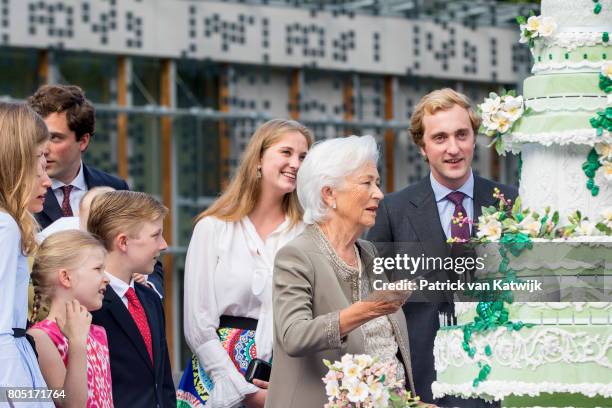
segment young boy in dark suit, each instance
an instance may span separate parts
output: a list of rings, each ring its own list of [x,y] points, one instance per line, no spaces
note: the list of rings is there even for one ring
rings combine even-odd
[[[104,327],[107,333],[110,355],[114,405],[116,408],[151,407],[167,408],[176,406],[175,388],[173,383],[165,334],[165,319],[163,306],[159,297],[150,287],[136,283],[133,277],[135,273],[150,274],[161,252],[168,247],[163,237],[163,222],[168,210],[157,200],[145,193],[126,191],[113,191],[98,196],[92,202],[87,227],[90,232],[101,238],[108,252],[106,271],[110,283],[106,291],[102,309],[93,313],[93,323]]]

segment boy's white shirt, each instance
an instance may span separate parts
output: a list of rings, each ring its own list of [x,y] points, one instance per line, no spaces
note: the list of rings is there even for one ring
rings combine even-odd
[[[134,288],[134,280],[132,279],[129,284],[126,283],[120,279],[116,277],[107,271],[105,273],[109,280],[109,284],[122,301],[126,308],[128,307],[128,300],[126,294],[129,288]]]
[[[123,294],[124,295],[127,290],[127,286],[123,287],[122,285],[127,285],[123,281],[117,278],[108,272],[104,271],[109,278],[111,286],[119,296],[119,290],[112,284],[113,280],[117,281],[117,287],[121,289]],[[154,292],[158,295],[161,300],[163,297],[159,292],[153,283],[148,281],[148,275],[144,275],[145,280],[147,286],[154,290]],[[129,286],[134,288],[134,281],[133,278]],[[127,298],[125,298],[124,303],[127,307]]]

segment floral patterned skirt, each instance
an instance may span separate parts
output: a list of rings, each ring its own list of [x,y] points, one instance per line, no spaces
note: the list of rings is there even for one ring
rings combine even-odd
[[[198,360],[194,353],[189,361],[179,384],[177,392],[177,408],[189,408],[204,407],[214,386],[211,380]],[[231,360],[240,373],[244,376],[251,360],[256,357],[255,340],[255,330],[251,330],[234,328],[219,328],[217,332],[223,346],[228,353]]]

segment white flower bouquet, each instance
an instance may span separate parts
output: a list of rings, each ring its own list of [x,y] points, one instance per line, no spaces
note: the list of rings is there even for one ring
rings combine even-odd
[[[480,131],[489,137],[492,137],[497,151],[500,155],[504,153],[504,148],[502,136],[511,131],[512,127],[517,120],[521,118],[528,109],[525,108],[524,102],[522,96],[517,96],[515,91],[504,92],[500,95],[493,92],[478,106],[482,119],[482,123]]]
[[[397,369],[396,364],[391,362],[384,363],[368,355],[357,355],[345,354],[340,360],[333,363],[327,360],[322,360],[329,370],[323,380],[328,398],[328,402],[323,408],[380,408],[389,407],[394,408],[419,407],[428,406],[419,402],[419,398],[412,397],[409,392],[404,389],[404,382],[396,379]]]

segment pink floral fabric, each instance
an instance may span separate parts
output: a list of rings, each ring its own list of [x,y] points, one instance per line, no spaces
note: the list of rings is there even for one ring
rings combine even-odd
[[[92,324],[87,341],[87,371],[88,393],[87,408],[113,408],[111,373],[107,336],[103,327]],[[45,319],[37,323],[32,327],[44,331],[50,338],[56,346],[65,365],[67,365],[68,359],[68,342],[61,332],[55,321]]]

